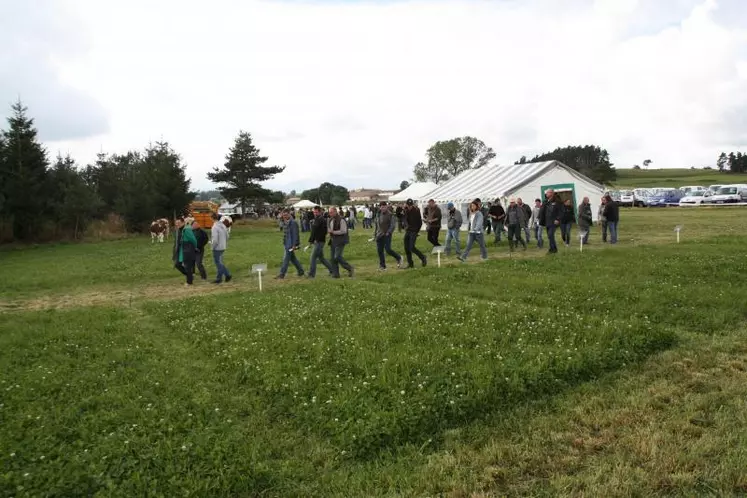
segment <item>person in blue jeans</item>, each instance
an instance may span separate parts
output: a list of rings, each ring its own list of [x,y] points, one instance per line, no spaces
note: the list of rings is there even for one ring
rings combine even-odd
[[[479,243],[482,259],[487,261],[488,257],[484,236],[484,218],[477,201],[473,201],[469,207],[469,233],[467,243],[465,250],[458,259],[463,262],[466,262],[472,247],[475,242]]]
[[[604,214],[610,234],[610,244],[616,244],[618,236],[618,231],[617,231],[619,220],[619,205],[613,200],[609,194],[605,196]]]
[[[413,255],[417,256],[421,261],[423,267],[427,266],[427,258],[416,246],[416,242],[423,224],[422,220],[422,216],[419,209],[414,204],[413,198],[406,201],[405,216],[406,230],[404,240],[405,251],[408,265],[407,268],[414,268]]]
[[[299,229],[297,222],[291,216],[290,211],[286,209],[283,212],[282,216],[284,223],[284,236],[283,240],[284,252],[284,256],[279,275],[274,278],[279,279],[284,279],[290,264],[293,264],[297,271],[299,277],[304,277],[304,270],[296,255],[296,251],[300,248]]]
[[[549,243],[549,248],[548,253],[553,254],[558,252],[555,237],[556,231],[561,222],[562,212],[562,202],[559,195],[554,193],[553,189],[548,189],[545,194],[546,199],[542,206],[540,216],[540,220],[542,224],[546,229]]]
[[[387,254],[392,257],[397,261],[397,267],[401,269],[402,263],[402,256],[391,249],[392,235],[398,223],[398,219],[392,212],[386,202],[381,202],[378,214],[375,220],[374,233],[374,239],[377,245],[377,251],[379,259],[379,270],[384,272],[387,268],[385,255]]]
[[[575,213],[574,208],[570,199],[567,199],[562,207],[561,224],[560,226],[562,239],[565,245],[569,246],[571,242],[571,237],[572,225],[575,221]]]
[[[330,236],[330,244],[332,252],[332,274],[333,278],[340,278],[340,266],[348,271],[349,277],[354,277],[354,268],[344,259],[343,255],[345,246],[349,243],[349,237],[347,223],[345,219],[341,216],[336,208],[332,207],[329,211],[328,225],[327,229]]]
[[[211,234],[212,242],[211,246],[213,259],[217,272],[216,279],[213,283],[218,284],[222,283],[225,277],[225,282],[229,282],[233,278],[230,272],[225,266],[223,262],[223,257],[227,247],[228,233],[227,228],[220,220],[220,214],[212,213],[213,223],[211,230]]]
[[[461,211],[456,209],[453,203],[447,203],[447,235],[445,245],[445,254],[449,257],[451,250],[452,240],[455,244],[455,253],[458,258],[461,254],[460,237],[460,231],[463,221]]]
[[[535,199],[535,205],[532,211],[530,221],[530,225],[535,236],[537,243],[537,248],[542,249],[544,244],[543,235],[543,226],[541,223],[542,201],[539,199]]]
[[[330,263],[324,256],[324,252],[327,234],[327,223],[323,216],[321,207],[315,206],[313,209],[314,218],[311,225],[309,243],[312,247],[310,267],[307,277],[311,279],[315,278],[316,274],[317,263],[319,262],[327,268],[330,274],[334,276],[334,271],[333,267]]]

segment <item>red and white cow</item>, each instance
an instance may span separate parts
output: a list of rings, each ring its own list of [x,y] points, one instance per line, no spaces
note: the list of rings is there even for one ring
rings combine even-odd
[[[233,222],[231,217],[227,215],[222,215],[220,219],[220,222],[224,224],[226,226],[228,234],[230,235],[231,231],[232,224]]]
[[[167,218],[162,218],[152,222],[150,226],[151,242],[154,243],[158,238],[158,242],[163,243],[165,238],[168,238],[169,234],[169,222]]]

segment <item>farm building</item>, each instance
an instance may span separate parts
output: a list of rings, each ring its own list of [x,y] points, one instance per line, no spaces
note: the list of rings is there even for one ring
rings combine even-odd
[[[427,195],[431,192],[438,188],[437,184],[430,182],[420,182],[418,183],[413,183],[405,189],[389,197],[389,202],[393,202],[397,203],[404,202],[408,199],[412,199],[419,204],[428,200]]]
[[[427,195],[428,199],[434,199],[444,211],[446,203],[453,202],[466,218],[470,201],[480,198],[484,204],[500,199],[505,208],[510,197],[520,197],[525,203],[533,206],[535,198],[544,199],[544,192],[551,188],[558,192],[563,200],[571,198],[575,209],[585,196],[589,197],[592,208],[592,216],[596,222],[601,197],[604,192],[603,186],[558,161],[543,162],[508,165],[496,165],[466,171],[431,192]]]

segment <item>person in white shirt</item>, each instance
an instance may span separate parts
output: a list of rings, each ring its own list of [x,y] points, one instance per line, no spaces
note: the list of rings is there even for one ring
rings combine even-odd
[[[223,265],[223,257],[224,253],[227,248],[228,232],[226,227],[220,220],[220,215],[217,213],[213,213],[213,224],[211,230],[212,241],[211,245],[214,262],[217,270],[217,275],[214,284],[221,284],[224,276],[227,284],[232,278],[230,271]]]
[[[532,212],[530,222],[530,226],[532,230],[535,235],[537,242],[537,247],[541,249],[544,245],[543,236],[543,228],[540,224],[540,217],[542,202],[539,198],[535,200],[535,205],[532,209]]]

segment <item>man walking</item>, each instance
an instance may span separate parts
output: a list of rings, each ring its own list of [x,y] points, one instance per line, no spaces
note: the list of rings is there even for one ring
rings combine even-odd
[[[422,219],[420,211],[414,204],[413,199],[407,199],[405,209],[405,218],[406,230],[404,240],[405,250],[408,264],[408,268],[413,268],[414,264],[412,256],[414,254],[419,257],[424,268],[427,264],[427,260],[424,254],[416,248],[416,241],[422,226]]]
[[[588,197],[584,197],[581,204],[578,207],[578,223],[579,231],[585,235],[583,235],[582,244],[584,245],[588,244],[589,234],[592,224],[592,212]]]
[[[228,269],[224,266],[223,257],[227,247],[228,233],[227,228],[220,220],[220,215],[213,212],[212,217],[214,221],[211,230],[212,246],[212,251],[213,259],[217,272],[215,284],[222,284],[224,277],[226,283],[230,282],[232,276]]]
[[[453,203],[447,203],[447,234],[445,246],[445,253],[448,257],[451,252],[451,244],[453,239],[455,246],[455,253],[458,258],[461,254],[460,239],[460,230],[463,223],[463,218],[460,210],[456,209]]]
[[[327,268],[332,275],[334,275],[334,270],[332,265],[324,257],[324,251],[328,229],[327,224],[324,219],[321,207],[315,206],[313,209],[314,218],[311,226],[309,244],[312,248],[310,267],[307,277],[312,280],[316,275],[317,263],[320,262]]]
[[[500,243],[505,221],[505,211],[500,202],[498,197],[489,209],[488,213],[494,234],[494,244]]]
[[[505,217],[508,230],[508,237],[510,250],[513,250],[520,243],[526,251],[526,243],[521,239],[521,234],[526,225],[525,213],[524,209],[519,206],[514,198],[511,198]]]
[[[376,241],[379,260],[379,271],[386,271],[386,265],[385,252],[397,261],[397,267],[401,269],[402,257],[391,248],[392,236],[396,226],[399,222],[392,213],[389,206],[384,202],[380,203],[378,216],[375,221],[374,234],[374,238]]]
[[[207,275],[203,262],[204,258],[205,248],[209,239],[206,232],[200,227],[199,222],[195,220],[192,224],[192,229],[197,241],[197,250],[195,264],[196,268],[199,272],[202,280],[207,280]]]
[[[601,226],[602,234],[602,242],[605,243],[607,242],[607,236],[608,228],[606,219],[604,214],[605,212],[606,201],[606,197],[604,195],[601,199],[601,203],[599,207],[598,214],[598,218]]]
[[[549,248],[548,253],[553,254],[558,252],[555,237],[555,233],[561,222],[562,210],[562,203],[560,197],[554,193],[554,189],[548,189],[545,193],[546,199],[541,208],[541,223],[546,229],[549,242]]]
[[[279,275],[274,278],[279,279],[284,279],[286,275],[289,265],[293,264],[297,271],[299,277],[304,277],[304,268],[296,257],[296,251],[300,248],[299,229],[297,222],[292,218],[289,210],[285,209],[282,215],[284,223],[284,235],[283,239],[284,255]]]
[[[329,211],[329,215],[327,225],[327,230],[331,239],[330,243],[332,252],[332,274],[333,278],[340,278],[340,272],[339,268],[341,267],[348,271],[349,277],[354,277],[354,268],[344,259],[343,255],[345,246],[349,243],[349,237],[347,223],[345,219],[341,216],[336,208],[332,207]]]
[[[537,241],[537,248],[541,249],[543,246],[543,226],[541,223],[541,215],[542,201],[539,199],[535,199],[535,205],[532,209],[531,219],[530,223],[533,232]]]
[[[523,228],[525,235],[525,239],[527,244],[529,243],[531,238],[530,235],[530,223],[532,216],[532,208],[528,205],[523,203],[522,198],[517,198],[517,205],[524,211],[526,223]]]
[[[617,229],[619,220],[619,206],[608,193],[605,197],[605,203],[604,214],[610,234],[610,244],[617,244],[618,233]]]
[[[438,239],[442,222],[442,212],[440,208],[433,199],[429,199],[427,206],[427,214],[426,218],[427,228],[427,239],[434,247],[440,245]]]

